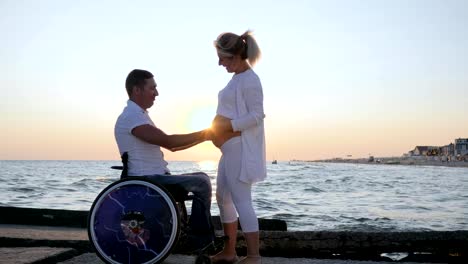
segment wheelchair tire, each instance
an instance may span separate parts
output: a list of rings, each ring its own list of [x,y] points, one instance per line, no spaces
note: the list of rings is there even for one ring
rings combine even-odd
[[[97,197],[91,207],[88,219],[88,234],[90,242],[96,253],[105,263],[160,263],[168,256],[178,240],[180,232],[180,216],[175,202],[171,195],[162,186],[144,179],[137,179],[127,178],[113,183],[105,188]]]

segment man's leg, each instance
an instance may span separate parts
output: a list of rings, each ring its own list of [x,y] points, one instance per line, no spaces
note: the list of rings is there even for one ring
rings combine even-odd
[[[192,179],[188,185],[183,187],[194,194],[194,197],[192,201],[192,206],[191,215],[189,220],[189,224],[194,234],[212,234],[211,213],[210,214],[211,204],[211,193],[212,195],[211,182],[209,176],[204,173],[189,173],[174,177],[188,177]]]
[[[170,185],[172,184],[180,186],[189,192],[192,192],[194,196],[192,203],[192,207],[189,225],[193,232],[202,234],[205,233],[212,233],[211,216],[210,210],[211,206],[211,197],[212,191],[211,186],[211,182],[208,175],[202,172],[194,173],[179,175],[162,175],[148,176],[153,180],[163,185]]]

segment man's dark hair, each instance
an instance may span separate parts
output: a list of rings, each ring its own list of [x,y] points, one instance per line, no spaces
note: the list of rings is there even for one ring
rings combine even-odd
[[[152,73],[148,71],[139,69],[134,69],[127,76],[125,85],[128,95],[130,96],[132,92],[133,87],[136,86],[141,89],[145,84],[146,79],[152,78],[154,77]]]

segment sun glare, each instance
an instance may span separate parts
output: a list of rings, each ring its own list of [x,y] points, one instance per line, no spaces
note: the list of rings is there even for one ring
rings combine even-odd
[[[211,123],[213,119],[215,116],[216,110],[215,112],[215,107],[211,105],[196,105],[198,106],[194,106],[187,118],[186,122],[186,126],[189,131],[196,131],[204,129],[211,127]]]
[[[211,160],[203,160],[205,161],[200,161],[199,160],[198,165],[201,171],[213,171],[217,169],[217,166],[218,162]]]

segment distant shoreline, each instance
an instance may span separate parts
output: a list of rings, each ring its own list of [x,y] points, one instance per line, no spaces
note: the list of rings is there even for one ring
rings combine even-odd
[[[358,164],[383,165],[396,165],[419,166],[436,166],[453,167],[457,167],[468,168],[468,162],[462,161],[444,161],[436,159],[431,159],[423,157],[419,158],[403,157],[385,157],[381,158],[374,158],[374,161],[368,161],[370,160],[365,158],[349,159],[343,159],[339,158],[319,160],[313,160],[309,162],[343,163]]]

